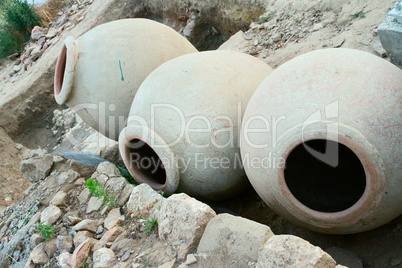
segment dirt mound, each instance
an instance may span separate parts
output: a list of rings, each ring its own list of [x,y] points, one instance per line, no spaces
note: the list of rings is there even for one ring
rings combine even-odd
[[[338,1],[331,0],[315,1],[298,1],[297,5],[291,1],[266,1],[266,11],[256,22],[251,24],[249,30],[244,33],[240,31],[219,48],[236,50],[253,55],[263,60],[274,68],[295,57],[314,50],[335,47],[349,48],[361,50],[378,55],[378,47],[382,48],[379,38],[374,30],[387,16],[393,5],[393,0],[373,1],[348,1],[344,0]]]
[[[11,205],[17,201],[22,197],[22,193],[31,185],[25,178],[20,171],[19,166],[20,162],[22,159],[22,153],[23,147],[15,144],[13,140],[8,136],[2,128],[0,128],[0,196],[0,208]],[[16,149],[19,148],[20,150]]]

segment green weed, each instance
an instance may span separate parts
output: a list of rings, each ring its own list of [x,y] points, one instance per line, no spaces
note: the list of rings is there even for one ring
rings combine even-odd
[[[103,198],[104,202],[104,204],[108,205],[109,208],[113,208],[118,207],[117,201],[113,193],[109,192],[106,188],[101,186],[97,181],[91,178],[89,178],[86,183],[86,185],[91,195],[99,199]]]
[[[145,228],[144,230],[146,234],[149,234],[158,227],[158,222],[155,216],[153,216],[146,219],[145,224]]]
[[[365,15],[371,11],[364,12],[363,10],[362,10],[358,12],[351,15],[349,15],[353,18],[351,19],[355,19],[359,18],[359,19],[367,17]]]
[[[26,216],[28,217],[24,219],[23,226],[24,226],[29,223],[29,222],[31,218],[30,217],[31,213],[28,214],[30,215]]]
[[[22,49],[23,43],[30,39],[30,33],[34,26],[41,25],[41,20],[32,5],[28,4],[26,0],[9,0],[7,1],[2,1],[0,8],[0,59],[4,58],[13,53],[18,52]]]
[[[44,238],[45,241],[47,241],[54,237],[55,226],[50,226],[43,223],[39,223],[36,229],[36,231],[38,231],[40,236]]]

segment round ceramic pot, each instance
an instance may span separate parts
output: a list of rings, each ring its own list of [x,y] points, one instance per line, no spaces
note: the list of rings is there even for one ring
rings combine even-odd
[[[162,63],[179,56],[198,51],[186,39],[169,27],[155,21],[144,19],[124,19],[103,24],[94,28],[75,40],[73,37],[66,38],[57,62],[54,81],[54,93],[57,103],[66,104],[70,107],[89,125],[104,135],[116,141],[120,132],[125,126],[131,104],[140,85],[151,72]]]
[[[248,104],[243,121],[241,136],[241,151],[243,159],[259,158],[262,162],[267,159],[268,164],[255,166],[245,165],[246,174],[254,188],[260,196],[271,208],[284,217],[310,229],[321,232],[339,234],[356,233],[372,229],[386,223],[402,213],[402,185],[400,161],[401,145],[401,115],[402,71],[390,63],[376,56],[362,51],[347,49],[326,49],[307,53],[287,62],[274,71],[258,88]],[[254,130],[263,127],[265,132]]]
[[[230,197],[246,189],[249,184],[242,167],[238,139],[243,113],[250,97],[258,86],[273,69],[263,62],[249,55],[231,51],[210,51],[181,56],[162,65],[149,75],[138,91],[131,108],[127,127],[120,133],[119,144],[122,157],[129,171],[138,182],[147,183],[155,189],[163,191],[168,195],[179,191],[204,200],[217,200]]]

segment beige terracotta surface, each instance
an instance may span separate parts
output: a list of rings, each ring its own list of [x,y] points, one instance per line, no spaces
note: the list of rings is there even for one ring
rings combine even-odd
[[[74,109],[79,116],[89,125],[111,139],[117,140],[118,135],[125,124],[132,101],[139,87],[148,74],[161,64],[169,60],[187,53],[198,52],[186,39],[169,27],[155,21],[144,19],[124,19],[103,24],[92,29],[77,39],[70,37],[66,38],[56,66],[55,77],[55,99],[60,104],[65,104]]]
[[[259,87],[250,101],[243,120],[241,146],[242,156],[262,158],[271,156],[277,161],[270,167],[245,165],[246,172],[254,188],[264,201],[279,214],[310,229],[328,233],[354,233],[372,229],[386,223],[401,214],[401,196],[400,140],[402,71],[395,66],[371,54],[352,49],[327,49],[312,52],[302,55],[284,64],[274,71]],[[324,154],[309,146],[293,167],[288,160],[299,144],[311,140],[329,140],[337,142],[338,147],[333,148],[328,146]],[[263,115],[270,125],[270,133],[251,133],[245,132],[264,126],[260,121],[250,122],[256,115]],[[311,164],[305,160],[312,154],[322,162],[337,168],[321,172],[322,164]],[[314,200],[322,206],[315,209],[313,203],[306,205],[309,200]],[[345,202],[345,198],[352,198],[353,203]],[[334,176],[342,168],[347,171]],[[348,158],[345,153],[349,153],[354,157]],[[288,183],[292,183],[298,187],[290,187]],[[289,170],[285,169],[285,161]],[[358,198],[353,200],[356,193]],[[343,206],[336,206],[343,202]]]
[[[248,182],[241,164],[238,142],[238,133],[243,112],[249,99],[262,80],[271,73],[272,68],[252,56],[232,51],[208,51],[183,56],[165,63],[151,73],[141,86],[131,108],[128,126],[122,131],[119,141],[121,154],[130,172],[138,181],[148,183],[155,189],[171,194],[177,190],[202,199],[224,199],[248,188]],[[145,169],[146,160],[160,161]],[[149,144],[142,147],[144,141]],[[129,145],[140,145],[135,148]],[[159,169],[154,168],[159,165]]]

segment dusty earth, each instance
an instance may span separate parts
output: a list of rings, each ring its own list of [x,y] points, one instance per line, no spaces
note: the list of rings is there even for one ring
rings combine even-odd
[[[63,14],[68,14],[71,25],[60,30],[57,35],[58,41],[43,52],[43,55],[26,70],[17,74],[12,73],[15,60],[2,62],[0,69],[0,209],[19,200],[29,185],[19,170],[19,162],[27,156],[24,147],[31,149],[42,148],[52,154],[62,151],[89,151],[99,154],[102,147],[115,145],[115,143],[98,134],[78,118],[66,107],[56,105],[53,99],[53,82],[54,66],[64,38],[70,35],[77,37],[99,24],[112,20],[130,17],[144,17],[161,21],[181,32],[201,50],[210,49],[229,49],[238,50],[258,57],[274,68],[297,56],[310,51],[330,47],[354,48],[376,54],[381,53],[379,39],[373,31],[385,18],[392,7],[394,1],[388,0],[349,1],[345,0],[291,0],[219,1],[213,4],[209,1],[181,0],[166,1],[158,0],[139,1],[133,0],[95,0],[93,3],[75,12],[70,13],[74,0],[63,10]],[[341,247],[357,254],[363,261],[364,267],[390,267],[392,260],[402,259],[402,250],[401,217],[384,226],[372,231],[356,235],[338,236],[318,234],[298,227],[279,217],[267,207],[252,189],[237,198],[214,205],[270,226],[275,233],[291,233],[306,239],[324,249],[334,246]],[[71,143],[71,136],[80,142]],[[393,267],[402,267],[400,263]]]
[[[229,41],[220,48],[236,48],[241,51],[250,53],[263,60],[274,68],[299,55],[314,50],[333,47],[351,48],[361,50],[378,55],[373,49],[380,44],[378,36],[373,34],[373,30],[381,23],[393,6],[394,1],[380,1],[376,0],[366,1],[352,1],[342,0],[338,1],[325,0],[321,1],[273,1],[268,4],[266,11],[255,24],[251,24],[250,28],[245,34],[239,33],[234,38],[233,43]],[[240,39],[239,35],[243,36],[244,41],[235,41]],[[274,41],[276,36],[278,40]]]
[[[19,164],[22,159],[22,153],[17,149],[18,147],[15,143],[4,131],[5,130],[0,129],[0,160],[1,158],[0,167],[1,172],[0,175],[0,209],[12,204],[19,200],[24,189],[28,188],[30,184],[21,173],[19,168]]]

